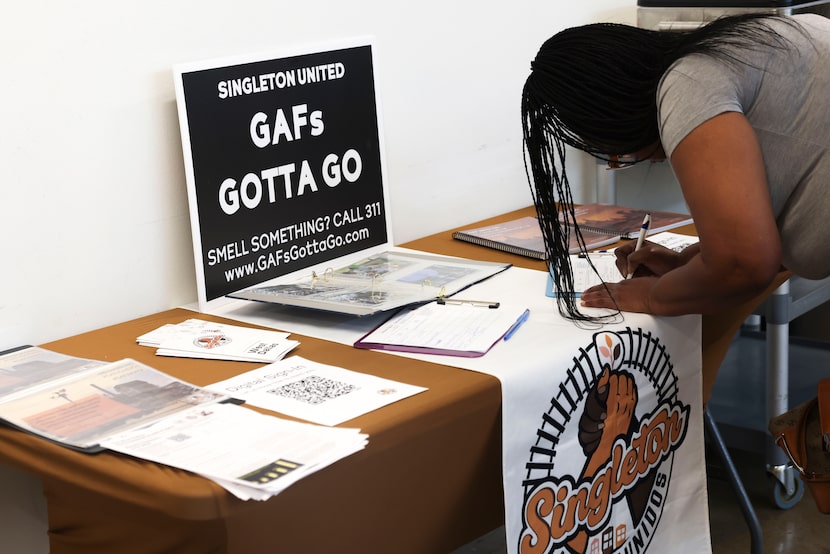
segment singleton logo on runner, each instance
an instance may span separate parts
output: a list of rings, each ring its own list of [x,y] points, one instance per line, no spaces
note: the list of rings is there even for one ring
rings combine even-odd
[[[520,554],[608,554],[616,552],[631,554],[646,552],[660,521],[670,485],[674,453],[683,444],[688,427],[690,407],[678,401],[678,380],[665,346],[648,331],[628,328],[622,331],[596,333],[590,346],[581,348],[566,376],[554,392],[548,412],[544,414],[525,466],[523,524],[518,546]],[[568,456],[556,457],[557,450],[568,451]]]

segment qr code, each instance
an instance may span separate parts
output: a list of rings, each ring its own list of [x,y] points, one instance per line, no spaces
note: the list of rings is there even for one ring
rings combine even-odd
[[[268,390],[267,392],[313,405],[321,404],[329,400],[348,394],[357,389],[355,385],[317,376],[312,375],[301,380],[290,383],[280,387]]]

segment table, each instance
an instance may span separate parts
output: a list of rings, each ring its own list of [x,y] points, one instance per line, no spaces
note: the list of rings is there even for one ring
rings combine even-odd
[[[267,502],[241,502],[213,482],[183,471],[108,452],[95,455],[80,454],[10,428],[0,427],[0,462],[41,477],[47,500],[51,551],[55,554],[102,552],[338,552],[347,544],[351,552],[447,552],[501,525],[504,518],[501,457],[500,385],[496,377],[307,337],[294,335],[302,343],[295,353],[317,361],[426,387],[430,390],[344,424],[361,429],[370,435],[368,448],[306,478]],[[252,369],[246,363],[157,357],[152,349],[136,345],[136,337],[165,323],[178,322],[195,314],[183,309],[173,309],[42,345],[63,353],[109,361],[131,357],[200,386]],[[545,270],[545,263],[452,240],[450,230],[402,245],[414,249],[495,261],[508,261],[520,267]],[[719,336],[743,321],[740,308],[729,315],[740,320],[709,319],[717,325],[704,334],[704,360],[710,373],[716,367],[725,336]],[[532,213],[530,207],[464,227],[486,225]],[[224,319],[202,314],[198,316],[217,321]]]

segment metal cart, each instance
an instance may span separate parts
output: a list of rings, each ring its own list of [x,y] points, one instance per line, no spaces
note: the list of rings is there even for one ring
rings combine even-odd
[[[657,30],[674,30],[695,28],[708,21],[727,15],[750,12],[768,13],[782,15],[794,15],[800,13],[816,13],[830,17],[830,0],[679,0],[637,0],[637,23],[639,27]]]

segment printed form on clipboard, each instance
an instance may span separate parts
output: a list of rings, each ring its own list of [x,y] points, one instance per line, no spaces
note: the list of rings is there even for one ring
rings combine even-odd
[[[530,316],[530,310],[516,306],[506,306],[497,302],[491,302],[446,298],[414,308],[405,308],[365,335],[353,345],[359,348],[465,357],[482,357],[499,341],[508,340]]]

